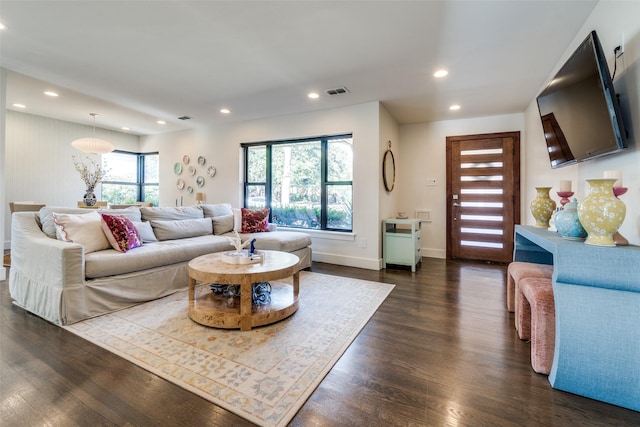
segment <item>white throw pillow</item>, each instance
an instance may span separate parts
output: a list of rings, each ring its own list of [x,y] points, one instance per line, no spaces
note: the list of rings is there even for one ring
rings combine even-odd
[[[88,253],[111,248],[111,246],[104,233],[102,227],[100,214],[93,212],[81,215],[57,213],[52,213],[56,229],[56,236],[59,240],[78,243],[84,246],[85,253]]]
[[[238,231],[236,232],[240,233],[242,229],[242,213],[241,209],[237,208],[232,208],[234,218],[233,225],[233,231]]]

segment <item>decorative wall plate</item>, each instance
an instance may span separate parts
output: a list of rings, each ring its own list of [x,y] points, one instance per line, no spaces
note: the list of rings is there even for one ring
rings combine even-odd
[[[187,188],[187,192],[191,194],[192,194],[194,190],[192,186],[188,186]]]
[[[213,166],[209,166],[207,170],[207,174],[211,177],[214,177],[216,173],[216,168]]]
[[[204,166],[206,162],[206,161],[205,157],[201,156],[199,156],[197,160],[197,161],[200,166]]]
[[[176,184],[178,189],[180,190],[184,189],[185,185],[185,183],[183,179],[178,179]]]
[[[188,171],[189,175],[194,176],[196,172],[196,168],[192,165],[191,164],[188,168]]]
[[[181,163],[177,162],[174,165],[174,172],[176,175],[180,175],[182,172],[182,167]]]
[[[190,157],[188,155],[184,155],[183,158],[183,162],[186,166],[187,165],[190,163]]]
[[[204,177],[200,176],[199,175],[196,179],[196,184],[197,182],[198,187],[203,187],[205,182],[205,181]]]

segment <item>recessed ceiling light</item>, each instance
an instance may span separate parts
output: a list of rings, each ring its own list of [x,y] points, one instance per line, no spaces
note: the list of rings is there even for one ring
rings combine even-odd
[[[6,27],[4,24],[0,23],[0,30],[4,30]]]
[[[26,108],[26,105],[17,103],[16,103],[12,104],[12,105],[17,108],[22,108],[22,109]]]
[[[45,91],[44,94],[51,97],[58,97],[59,95],[58,93],[51,91]]]
[[[448,75],[448,71],[443,69],[439,70],[438,70],[434,73],[434,77],[440,78],[445,76]]]
[[[315,99],[319,98],[319,94],[315,92],[312,92],[307,95],[310,99]]]
[[[458,110],[462,107],[461,106],[456,104],[449,106],[449,109],[453,111]]]
[[[158,124],[162,125],[166,124],[166,122],[162,120],[158,120],[157,123]]]
[[[220,108],[220,113],[225,114],[230,114],[231,111],[227,108],[222,108],[221,110]]]
[[[121,127],[121,130],[129,131],[131,129],[128,127]]]

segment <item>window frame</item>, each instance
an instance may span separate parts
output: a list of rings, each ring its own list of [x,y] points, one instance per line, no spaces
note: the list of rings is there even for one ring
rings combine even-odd
[[[248,208],[248,189],[252,186],[264,186],[265,207],[270,208],[269,221],[272,222],[272,183],[272,147],[279,145],[292,145],[313,142],[320,142],[321,159],[320,164],[320,228],[302,227],[289,227],[303,230],[322,231],[329,231],[343,233],[352,233],[354,216],[351,210],[351,228],[333,228],[327,226],[328,218],[328,187],[340,185],[351,187],[351,205],[353,205],[353,176],[351,180],[327,181],[329,167],[328,150],[330,140],[351,139],[353,144],[353,133],[327,135],[312,137],[240,143],[243,155],[243,206]],[[266,150],[265,181],[261,182],[248,181],[249,175],[249,148],[264,146]],[[353,162],[351,173],[353,174]],[[290,226],[281,226],[286,228]]]
[[[115,153],[136,156],[136,182],[103,180],[101,185],[110,184],[108,185],[132,186],[136,187],[136,202],[145,202],[145,187],[152,186],[159,187],[159,182],[145,182],[145,162],[146,156],[155,155],[159,156],[159,152],[134,152],[123,150],[115,150],[108,154]]]

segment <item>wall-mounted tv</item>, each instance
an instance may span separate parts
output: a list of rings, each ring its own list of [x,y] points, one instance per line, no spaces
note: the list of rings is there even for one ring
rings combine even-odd
[[[621,151],[625,148],[626,137],[619,105],[604,54],[596,32],[592,31],[566,62],[547,86],[537,98],[538,107],[542,123],[552,169]]]

